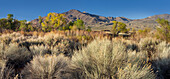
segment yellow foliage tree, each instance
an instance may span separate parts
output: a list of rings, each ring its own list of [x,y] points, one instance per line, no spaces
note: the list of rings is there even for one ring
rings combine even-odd
[[[62,26],[66,24],[66,18],[63,17],[66,15],[62,14],[50,13],[49,13],[45,19],[44,22],[41,23],[42,26],[42,30],[46,32],[49,31],[51,31],[53,29],[57,29]]]

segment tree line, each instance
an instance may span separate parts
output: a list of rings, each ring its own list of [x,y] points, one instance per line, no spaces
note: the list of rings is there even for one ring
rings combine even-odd
[[[7,18],[4,18],[0,19],[0,32],[1,32],[6,29],[8,30],[19,31],[39,31],[48,32],[54,30],[84,30],[91,31],[91,27],[87,26],[89,27],[85,27],[83,20],[79,19],[77,19],[77,20],[73,22],[68,22],[67,24],[66,18],[64,18],[65,15],[63,14],[49,13],[45,19],[43,19],[40,15],[38,21],[40,27],[35,26],[34,27],[32,23],[27,21],[28,20],[20,20],[20,21],[16,19],[13,18],[13,14],[9,14],[8,13]]]
[[[85,27],[83,20],[79,19],[73,22],[68,22],[67,24],[66,18],[64,18],[65,15],[63,14],[51,13],[50,12],[44,20],[40,15],[38,21],[40,27],[35,26],[34,27],[32,23],[27,21],[28,20],[18,20],[13,18],[13,14],[9,14],[8,13],[7,18],[4,18],[0,19],[0,32],[1,32],[6,29],[8,30],[19,31],[39,31],[48,32],[54,30],[82,30],[91,31],[91,27]],[[167,40],[165,41],[170,41],[170,25],[169,21],[164,19],[159,19],[159,17],[156,21],[160,24],[161,27],[157,27],[157,30],[155,34],[156,37],[162,39]],[[126,24],[125,24],[121,22],[113,21],[113,26],[111,30],[113,34],[117,35],[121,32],[122,33],[128,33],[130,29],[127,29]],[[147,32],[150,30],[145,29],[143,30],[139,30],[139,32]]]

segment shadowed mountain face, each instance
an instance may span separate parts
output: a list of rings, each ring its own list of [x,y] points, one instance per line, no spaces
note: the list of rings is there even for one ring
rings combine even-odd
[[[92,14],[84,12],[79,12],[81,11],[75,10],[74,9],[67,12],[62,13],[66,15],[65,18],[67,18],[67,21],[76,21],[76,19],[80,19],[83,20],[86,26],[91,26],[92,28],[107,29],[111,29],[112,25],[113,25],[112,21],[117,21],[125,23],[128,27],[129,28],[144,29],[142,28],[148,27],[152,29],[155,29],[157,25],[158,27],[159,25],[155,20],[158,18],[163,18],[170,21],[170,14],[157,15],[148,17],[143,19],[136,19],[134,20],[123,17],[105,17]],[[38,19],[33,20],[31,21],[35,26],[39,26]],[[42,18],[45,19],[45,17]]]

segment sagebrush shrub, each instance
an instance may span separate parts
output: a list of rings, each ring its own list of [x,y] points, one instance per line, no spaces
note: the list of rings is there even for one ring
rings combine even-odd
[[[152,38],[144,38],[142,39],[141,39],[139,43],[140,49],[141,51],[146,52],[149,58],[151,58],[152,55],[156,52],[157,48],[156,46],[160,43],[160,41]]]
[[[41,55],[42,56],[46,54],[51,54],[51,51],[50,50],[47,46],[41,45],[36,46],[38,45],[32,45],[31,47],[30,45],[30,50],[34,55],[35,56]]]
[[[10,44],[10,43],[12,39],[10,36],[6,35],[4,35],[0,36],[0,38],[1,42],[7,44],[7,45]]]
[[[15,73],[13,69],[8,67],[6,67],[7,61],[8,60],[0,59],[0,79],[12,79],[14,75],[15,76],[14,72]]]
[[[7,67],[13,67],[16,71],[17,72],[21,72],[19,71],[18,70],[18,69],[23,68],[27,62],[28,63],[32,58],[32,53],[30,51],[29,52],[27,48],[23,47],[18,47],[18,44],[14,44],[16,43],[12,44],[9,44],[9,47],[5,50],[4,54],[6,59],[7,59]]]
[[[62,72],[64,72],[69,62],[68,58],[64,57],[64,55],[58,55],[60,56],[52,55],[47,55],[43,56],[35,56],[31,62],[31,63],[27,65],[25,69],[23,70],[22,75],[24,75],[23,77],[27,79],[55,79],[53,78],[57,79],[60,79],[61,75],[62,77]]]
[[[6,66],[6,61],[4,60],[0,60],[0,79],[2,79],[4,74],[4,70]]]
[[[4,49],[5,47],[3,43],[0,43],[0,59],[2,59],[4,55]]]
[[[152,71],[151,69],[150,71],[151,67],[151,66],[146,64],[142,66],[143,65],[140,65],[144,63],[142,61],[138,61],[133,64],[129,63],[130,64],[126,64],[128,65],[123,68],[119,68],[118,71],[118,76],[117,74],[118,79],[155,79],[156,77],[156,76]]]
[[[116,41],[116,40],[112,42],[108,40],[101,40],[97,39],[99,40],[95,40],[89,44],[84,48],[82,50],[76,51],[72,58],[72,62],[69,68],[79,74],[79,75],[76,76],[80,78],[93,79],[103,79],[118,78],[117,74],[119,73],[119,68],[125,69],[126,67],[129,63],[134,64],[132,67],[133,69],[133,71],[129,70],[130,71],[124,74],[128,74],[129,78],[133,78],[133,74],[140,74],[140,77],[134,77],[135,79],[138,78],[145,78],[150,76],[154,76],[153,72],[152,74],[150,68],[147,68],[143,69],[145,65],[144,63],[144,66],[136,66],[134,65],[138,65],[139,60],[141,60],[145,61],[145,59],[138,57],[137,53],[133,52],[135,54],[133,55],[129,55],[127,49],[126,44],[120,41]],[[134,73],[129,74],[129,72],[133,72]],[[141,61],[140,64],[142,63]],[[135,72],[136,71],[138,72]]]
[[[168,44],[164,41],[165,42],[161,42],[161,43],[157,45],[157,49],[156,53],[152,56],[153,62],[153,66],[155,70],[155,71],[158,75],[160,78],[169,78],[170,77],[169,73],[170,75],[170,44]]]

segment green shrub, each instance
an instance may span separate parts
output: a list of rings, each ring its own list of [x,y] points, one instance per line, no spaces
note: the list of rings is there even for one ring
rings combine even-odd
[[[89,25],[86,29],[86,31],[91,32],[92,30],[90,26]]]
[[[140,28],[138,31],[139,34],[146,37],[151,31],[151,29],[147,27],[142,30]]]
[[[160,39],[165,40],[169,42],[170,42],[170,24],[168,20],[158,18],[156,21],[162,26],[159,28],[157,28],[157,30],[156,37]]]
[[[117,34],[121,32],[124,33],[126,33],[130,30],[126,28],[126,24],[121,22],[113,21],[113,25],[112,30],[113,34]]]
[[[85,28],[84,21],[80,19],[77,19],[77,21],[74,21],[74,24],[77,28],[77,30],[84,30]],[[73,25],[73,27],[74,27],[74,26]]]

